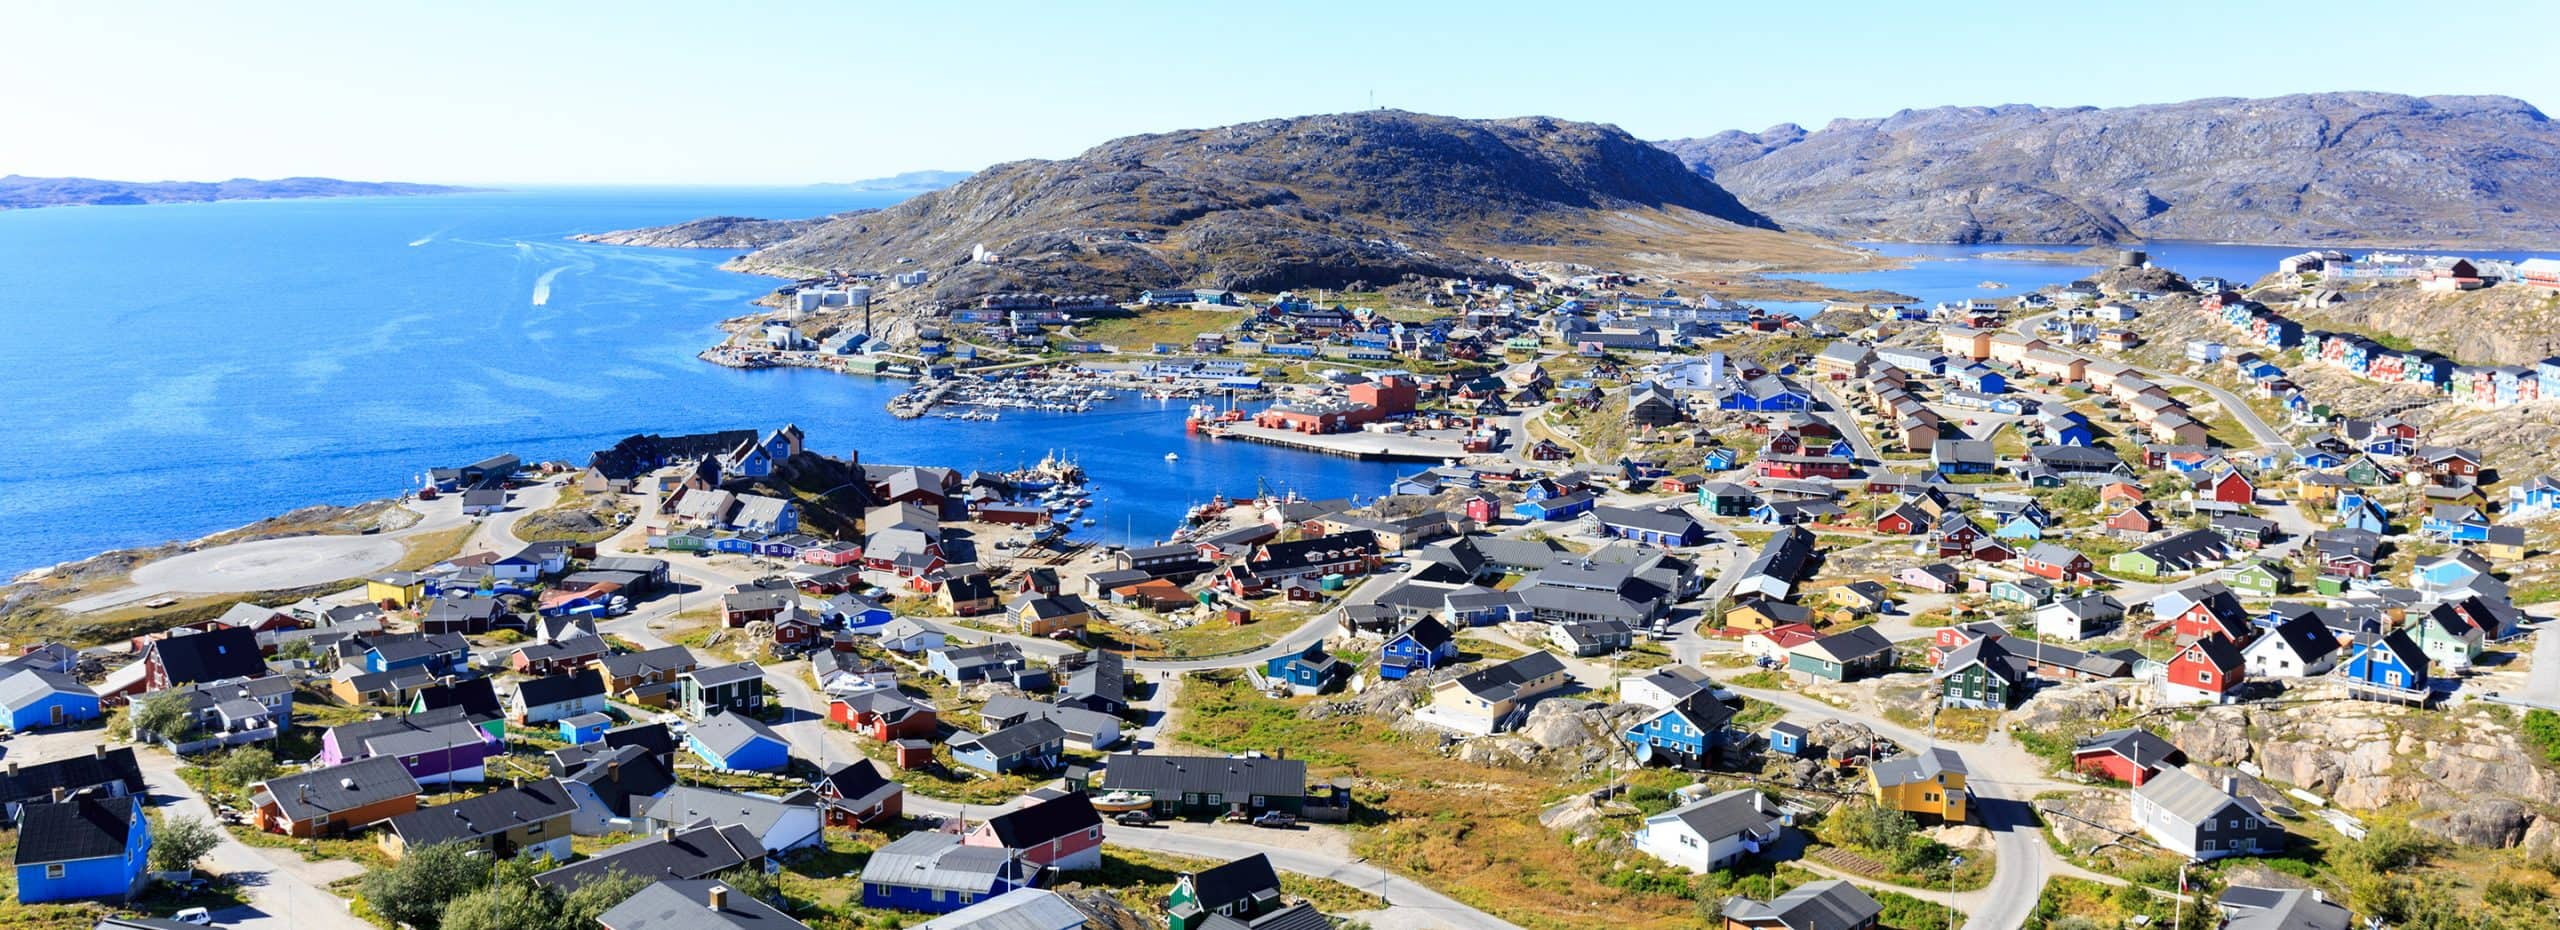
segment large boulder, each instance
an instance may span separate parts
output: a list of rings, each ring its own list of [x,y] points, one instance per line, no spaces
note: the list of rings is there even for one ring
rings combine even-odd
[[[2469,801],[2454,810],[2413,820],[2413,827],[2459,845],[2481,848],[2508,848],[2522,842],[2537,818],[2522,804],[2513,800],[2495,797]]]

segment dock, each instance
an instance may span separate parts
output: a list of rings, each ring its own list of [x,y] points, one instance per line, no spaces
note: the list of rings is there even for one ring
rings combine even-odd
[[[1216,439],[1235,439],[1367,461],[1407,461],[1436,463],[1463,457],[1468,453],[1457,443],[1398,434],[1362,432],[1313,434],[1241,423],[1228,423],[1205,427],[1202,433]]]

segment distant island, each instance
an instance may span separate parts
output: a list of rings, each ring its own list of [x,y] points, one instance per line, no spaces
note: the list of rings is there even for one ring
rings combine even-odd
[[[573,241],[622,246],[740,250],[758,249],[793,238],[832,220],[877,212],[869,208],[821,217],[801,219],[770,219],[730,216],[709,217],[663,226],[572,235]]]
[[[919,170],[906,172],[888,177],[845,182],[828,182],[810,185],[818,189],[864,192],[921,192],[938,190],[952,186],[970,177],[975,172],[942,170]]]
[[[396,182],[365,182],[313,177],[296,177],[268,180],[240,178],[209,182],[172,181],[136,182],[67,177],[29,177],[12,174],[0,177],[0,210],[89,205],[130,205],[262,199],[289,199],[356,196],[412,196],[471,192],[475,188]]]

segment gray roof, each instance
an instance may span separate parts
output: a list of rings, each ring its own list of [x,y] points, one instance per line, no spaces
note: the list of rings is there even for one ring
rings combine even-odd
[[[1950,772],[1960,775],[1969,774],[1965,763],[1953,750],[1938,746],[1922,753],[1902,756],[1876,763],[1871,768],[1871,774],[1878,785],[1902,785],[1924,780],[1934,780],[1943,772]]]
[[[1034,720],[1046,720],[1057,725],[1065,734],[1088,740],[1117,725],[1119,718],[1080,707],[1048,704],[1009,694],[1000,694],[990,698],[980,710],[981,719],[989,722],[1004,720],[1019,723]]]
[[[964,846],[957,835],[935,832],[914,832],[901,837],[873,852],[862,870],[862,883],[891,885],[941,891],[963,891],[981,894],[995,885],[997,878],[1019,873],[1022,868],[1010,850],[994,847]]]
[[[2075,749],[2076,753],[2103,752],[2118,755],[2146,769],[2182,762],[2184,758],[2183,752],[2176,745],[2146,729],[2135,727],[2106,732],[2081,743]]]
[[[1837,662],[1849,662],[1888,652],[1894,648],[1893,642],[1872,627],[1860,627],[1822,637],[1800,645],[1796,649],[1812,651]]]
[[[1678,820],[1700,837],[1711,841],[1748,832],[1763,832],[1777,825],[1779,818],[1774,806],[1756,788],[1740,788],[1721,793],[1649,818],[1647,824]]]
[[[424,808],[389,819],[388,826],[411,849],[443,842],[473,840],[532,823],[569,816],[578,806],[557,779],[545,779],[518,787],[506,788],[468,799]]]
[[[764,723],[742,714],[720,712],[692,725],[689,732],[691,737],[713,751],[725,757],[748,745],[754,739],[765,738],[788,747],[787,741]]]
[[[260,784],[253,793],[253,803],[261,803],[258,799],[271,799],[290,820],[302,821],[403,796],[415,796],[420,788],[398,757],[383,755],[272,778]]]
[[[1802,885],[1764,903],[1736,896],[1723,903],[1723,914],[1731,920],[1759,925],[1772,924],[1794,930],[1852,930],[1879,916],[1882,908],[1871,897],[1845,880],[1827,879]]]
[[[1040,718],[1005,727],[983,735],[964,733],[957,734],[948,742],[956,748],[971,743],[999,758],[1013,755],[1053,742],[1064,741],[1065,729],[1052,719]]]
[[[0,707],[18,708],[55,693],[95,696],[94,692],[69,675],[42,669],[23,669],[0,679]]]
[[[1564,671],[1563,662],[1551,653],[1541,650],[1496,665],[1469,673],[1456,679],[1458,685],[1484,701],[1501,701],[1513,698],[1524,683]]]
[[[1120,753],[1109,756],[1104,782],[1107,789],[1150,792],[1159,796],[1177,796],[1187,793],[1217,793],[1229,796],[1301,797],[1305,793],[1307,773],[1304,760],[1266,757],[1223,757]]]
[[[753,680],[760,681],[764,677],[762,668],[752,662],[743,661],[728,665],[696,669],[684,674],[702,687],[715,687]]]
[[[2225,811],[2235,806],[2243,807],[2253,816],[2261,814],[2255,805],[2226,793],[2221,788],[2183,768],[2164,768],[2132,791],[2134,795],[2159,807],[2182,823],[2193,825],[2221,817]]]
[[[2229,919],[2223,930],[2345,930],[2352,925],[2352,914],[2343,906],[2323,899],[2316,891],[2300,889],[2278,889],[2235,885],[2227,888],[2217,903]]]
[[[795,809],[813,809],[815,804],[795,804],[782,798],[702,787],[679,786],[670,789],[646,808],[644,816],[663,825],[685,827],[703,823],[732,824],[746,827],[760,837],[768,835],[774,824]]]
[[[807,930],[806,925],[785,915],[768,904],[732,889],[724,894],[722,906],[715,910],[709,904],[711,889],[726,889],[727,885],[714,879],[660,881],[645,887],[598,917],[598,925],[613,930]]]
[[[1046,890],[1026,888],[1012,891],[914,926],[909,930],[1070,930],[1087,926],[1088,918],[1065,898]]]

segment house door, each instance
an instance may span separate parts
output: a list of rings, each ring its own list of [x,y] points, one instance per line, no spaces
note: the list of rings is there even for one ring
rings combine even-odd
[[[59,704],[55,704],[50,707],[50,722],[54,725],[62,725],[65,721],[65,708]]]

